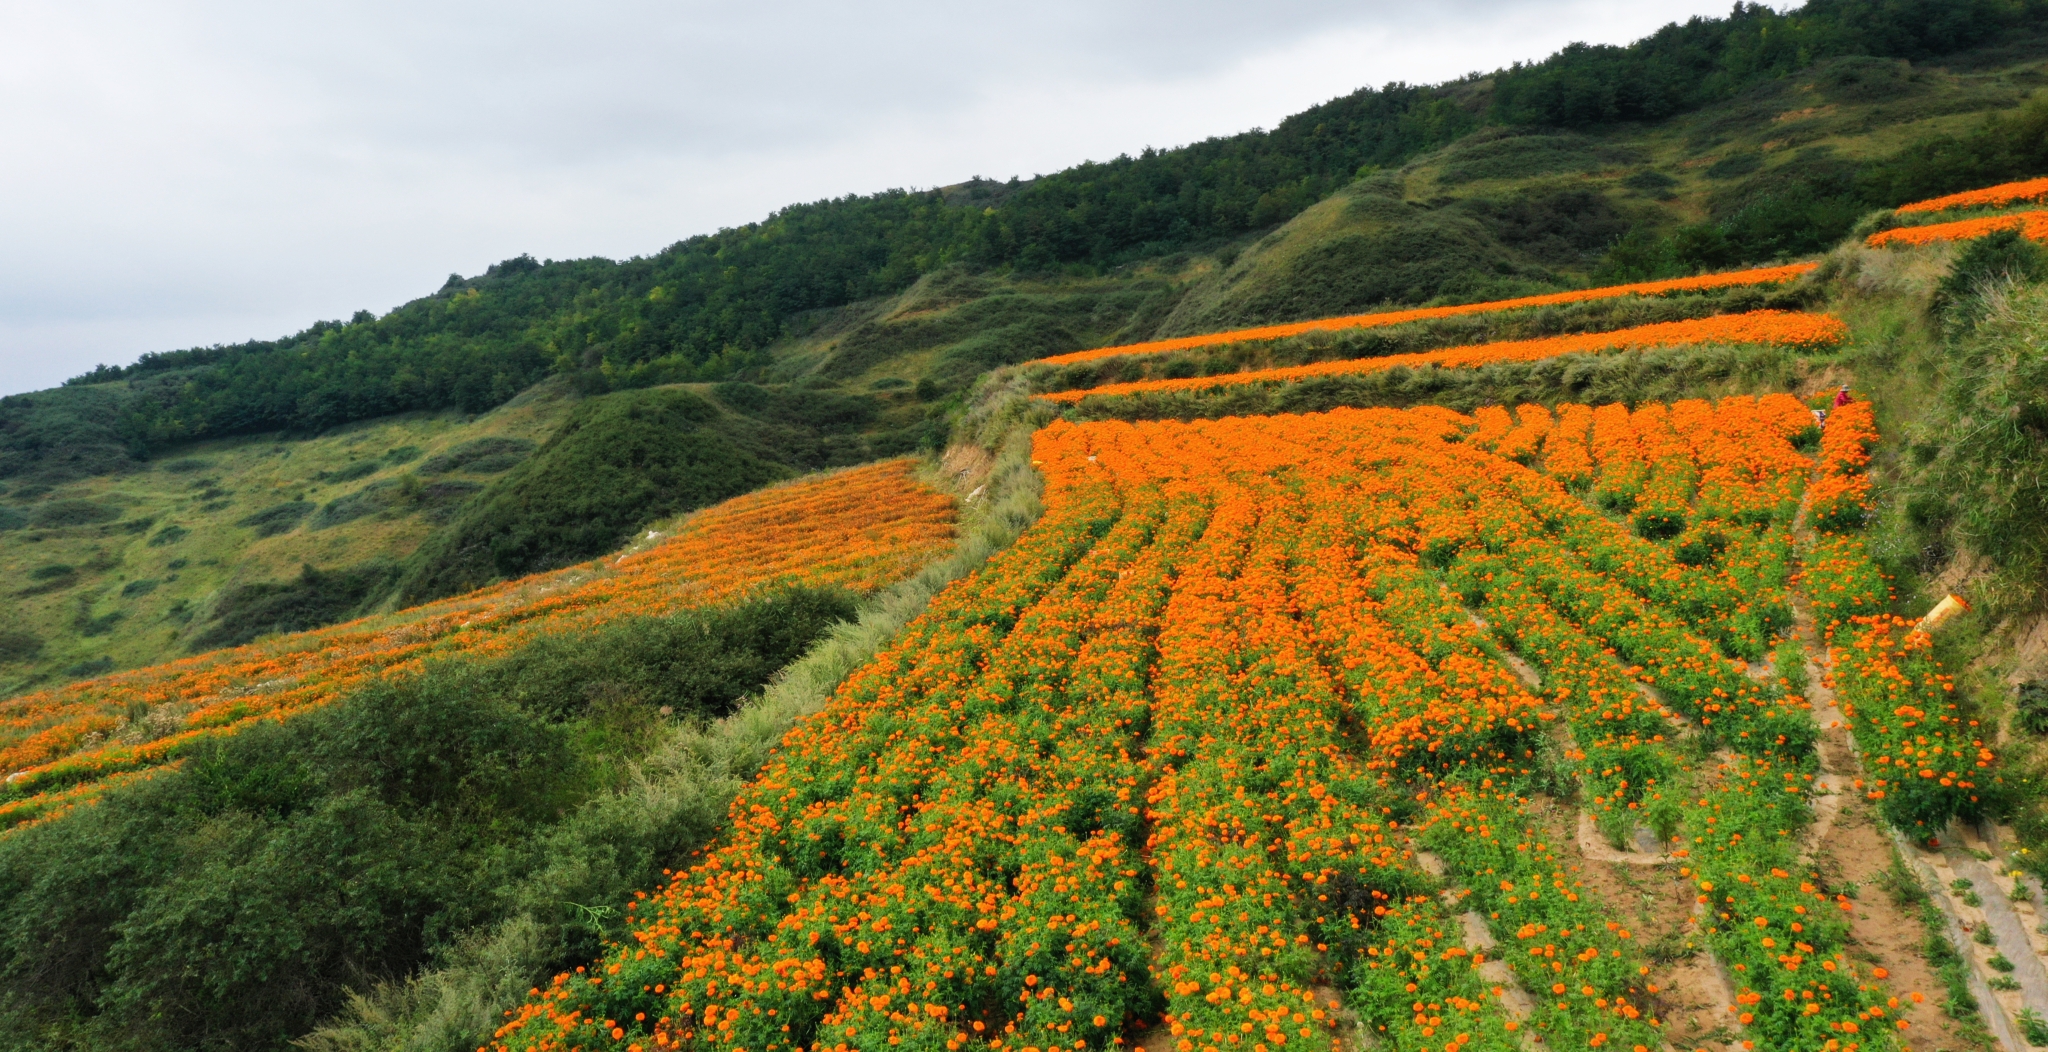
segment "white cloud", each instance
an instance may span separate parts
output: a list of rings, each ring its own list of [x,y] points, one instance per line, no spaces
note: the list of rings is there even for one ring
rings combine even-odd
[[[1574,39],[1623,43],[1676,18],[1721,12],[1726,0],[1449,0],[1434,4],[1274,0],[1261,5],[1067,0],[979,7],[923,0],[856,6],[814,0],[563,3],[362,3],[316,6],[255,3],[16,0],[0,11],[0,335],[0,392],[27,390],[149,350],[272,337],[364,307],[380,312],[520,251],[553,258],[647,254],[688,235],[756,219],[783,204],[854,192],[1053,171],[1079,161],[1265,126],[1317,102],[1388,81],[1432,82],[1543,55]]]

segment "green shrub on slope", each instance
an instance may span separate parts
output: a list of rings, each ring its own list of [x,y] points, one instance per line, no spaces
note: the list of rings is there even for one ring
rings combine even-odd
[[[545,923],[550,963],[582,959],[596,952],[601,931],[578,907],[619,903],[709,834],[720,813],[671,798],[664,807],[630,807],[638,757],[663,738],[668,718],[718,718],[855,609],[845,593],[795,589],[720,608],[618,622],[579,640],[551,642],[503,659],[445,663],[407,681],[372,686],[333,706],[281,723],[263,722],[196,755],[184,765],[56,822],[0,837],[0,1049],[278,1049],[342,1006],[347,985],[403,976],[454,951],[464,934],[517,915]]]
[[[705,399],[681,390],[655,389],[587,401],[533,457],[480,497],[420,551],[402,589],[407,599],[416,601],[471,589],[498,579],[565,565],[615,549],[643,523],[736,496],[793,473],[787,467],[743,447],[718,426],[722,413]]]

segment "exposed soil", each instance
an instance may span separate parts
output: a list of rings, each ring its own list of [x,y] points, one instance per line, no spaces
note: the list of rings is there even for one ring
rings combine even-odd
[[[1594,897],[1607,904],[1649,956],[1654,1010],[1675,1049],[1725,1048],[1736,1036],[1731,1012],[1732,996],[1712,959],[1694,937],[1693,906],[1696,892],[1675,865],[1653,865],[1589,858],[1579,850],[1579,814],[1539,798],[1530,809]]]
[[[1895,904],[1879,881],[1892,864],[1894,846],[1867,802],[1847,792],[1831,832],[1814,853],[1813,864],[1830,888],[1843,889],[1853,884],[1859,888],[1850,917],[1852,954],[1890,970],[1889,986],[1900,1001],[1900,1011],[1910,1028],[1902,1037],[1913,1049],[1958,1048],[1952,1022],[1938,1007],[1944,987],[1921,952],[1928,935],[1917,914]],[[1925,1001],[1914,1004],[1911,995],[1918,991]]]

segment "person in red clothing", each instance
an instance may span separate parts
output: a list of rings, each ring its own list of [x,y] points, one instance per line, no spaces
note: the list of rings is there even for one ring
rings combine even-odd
[[[1853,401],[1849,386],[1845,384],[1841,386],[1834,400],[1833,405],[1838,408],[1847,405]]]

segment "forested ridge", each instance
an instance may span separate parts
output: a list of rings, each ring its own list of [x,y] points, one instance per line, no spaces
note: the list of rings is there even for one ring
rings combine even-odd
[[[1584,128],[1669,117],[1726,99],[1832,56],[1861,55],[1919,60],[2026,35],[2048,26],[2045,0],[1816,0],[1789,14],[1739,2],[1727,17],[1677,23],[1627,47],[1574,45],[1543,61],[1438,85],[1367,88],[1292,116],[1278,126],[1076,167],[1028,181],[976,181],[943,190],[894,190],[791,206],[758,223],[686,239],[648,258],[541,262],[518,256],[379,317],[365,311],[279,340],[151,354],[126,367],[103,366],[71,384],[130,381],[117,430],[137,455],[196,438],[286,430],[308,431],[414,409],[488,409],[549,374],[571,374],[587,392],[743,376],[764,363],[763,349],[803,328],[812,313],[895,292],[940,267],[1100,273],[1129,261],[1241,236],[1286,221],[1372,166],[1394,165],[1487,126]],[[1622,269],[1671,271],[1751,261],[1833,239],[1856,211],[2007,176],[2038,158],[2016,157],[2008,134],[1988,146],[1963,143],[1909,151],[1892,163],[1823,173],[1810,185],[1781,186],[1746,206],[1748,226],[1771,226],[1764,233],[1696,234],[1687,246],[1634,246]],[[0,442],[20,447],[24,406],[0,404]]]

